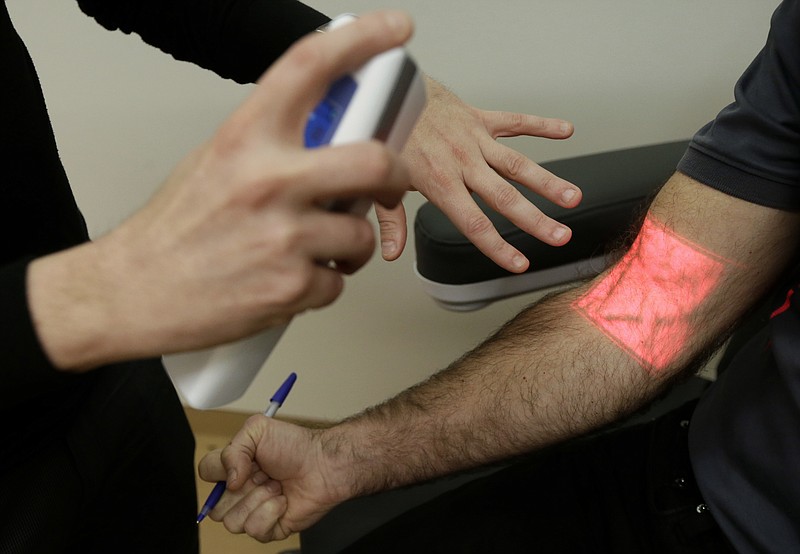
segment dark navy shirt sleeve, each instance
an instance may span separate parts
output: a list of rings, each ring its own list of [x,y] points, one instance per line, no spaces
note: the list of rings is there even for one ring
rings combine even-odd
[[[793,287],[786,293],[785,284],[777,284],[773,293],[778,300],[768,303],[773,315],[760,331],[739,336],[739,348],[726,357],[729,363],[720,366],[717,379],[699,401],[688,432],[691,463],[705,503],[738,553],[800,552],[800,472],[798,462],[800,455],[800,353],[797,274],[787,276]],[[735,101],[696,134],[678,169],[697,180],[736,197],[765,206],[786,210],[800,210],[800,0],[785,0],[774,13],[766,45],[735,86]]]
[[[789,210],[800,210],[800,105],[800,16],[800,1],[787,0],[780,5],[773,15],[771,29],[765,46],[735,85],[735,101],[720,112],[715,120],[703,127],[695,136],[686,154],[679,164],[678,169],[692,178],[736,197],[765,206]]]
[[[78,0],[81,9],[108,29],[139,34],[144,41],[163,50],[177,59],[191,62],[241,83],[254,82],[293,42],[327,22],[329,18],[310,7],[294,0]]]

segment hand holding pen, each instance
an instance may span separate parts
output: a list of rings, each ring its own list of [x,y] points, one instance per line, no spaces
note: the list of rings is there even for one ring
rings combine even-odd
[[[273,417],[284,402],[292,388],[297,377],[293,371],[270,399],[270,403],[264,412],[265,417]],[[198,525],[216,505],[225,491],[227,485],[226,481],[218,481],[203,506],[197,518]]]

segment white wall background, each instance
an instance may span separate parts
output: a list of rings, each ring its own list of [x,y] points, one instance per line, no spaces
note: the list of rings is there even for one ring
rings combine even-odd
[[[417,21],[417,31],[410,48],[420,65],[470,103],[485,108],[521,111],[570,119],[576,124],[576,135],[566,143],[519,138],[510,144],[539,161],[688,137],[730,100],[733,83],[764,42],[771,13],[779,0],[557,0],[445,1],[397,0],[387,6],[408,10]],[[142,43],[138,37],[108,32],[80,12],[76,3],[62,0],[6,0],[12,16],[37,65],[66,167],[94,237],[104,232],[143,204],[178,160],[205,138],[247,93],[246,89],[188,64],[177,62]],[[332,419],[349,415],[426,377],[473,346],[530,301],[530,297],[504,301],[482,311],[468,314],[449,313],[435,306],[421,290],[413,274],[413,246],[396,263],[386,264],[378,257],[349,281],[345,293],[331,308],[297,317],[246,396],[229,408],[248,412],[259,411],[275,387],[290,371],[298,371],[300,381],[282,413],[289,416]],[[388,5],[368,0],[312,0],[308,3],[328,14],[367,11]],[[411,217],[423,199],[412,195],[407,203]]]

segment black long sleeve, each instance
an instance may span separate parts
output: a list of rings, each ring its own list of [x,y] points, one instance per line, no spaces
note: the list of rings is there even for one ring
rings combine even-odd
[[[59,156],[38,78],[28,52],[13,27],[4,1],[0,5],[0,72],[3,83],[0,93],[0,289],[0,417],[17,422],[6,431],[6,448],[0,448],[0,470],[13,466],[63,430],[80,411],[83,398],[90,394],[97,372],[70,376],[53,368],[40,346],[28,311],[25,275],[30,260],[89,240],[85,223],[77,206]],[[325,16],[295,1],[281,0],[77,0],[83,10],[107,28],[140,34],[145,41],[182,60],[189,61],[241,82],[253,81],[295,40],[328,20]],[[24,412],[24,422],[14,416]]]
[[[25,47],[14,31],[3,3],[0,9],[0,62],[4,85],[0,89],[0,159],[2,170],[0,174],[0,309],[0,350],[3,354],[0,370],[0,406],[12,408],[52,388],[65,385],[64,376],[54,371],[40,349],[28,317],[25,280],[28,259],[72,246],[88,239],[86,226],[76,205],[60,160],[36,74]]]
[[[66,248],[88,240],[86,227],[74,199],[60,159],[35,69],[23,43],[16,33],[3,3],[0,9],[0,70],[4,75],[4,85],[0,91],[2,124],[0,130],[3,169],[0,186],[0,280],[6,292],[0,305],[0,347],[4,353],[0,399],[7,406],[23,401],[29,392],[31,375],[38,374],[40,379],[56,378],[45,357],[18,359],[12,353],[25,353],[17,344],[37,345],[35,341],[19,337],[17,332],[28,332],[8,305],[13,290],[6,283],[23,283],[27,265],[13,263],[23,258],[39,256]],[[328,18],[302,4],[289,0],[141,0],[135,1],[79,0],[81,7],[106,27],[140,33],[146,41],[179,58],[194,62],[227,77],[242,81],[253,80],[296,39],[325,22]],[[25,301],[24,291],[16,290],[17,300]]]
[[[180,60],[189,61],[242,83],[255,81],[268,66],[296,40],[328,21],[327,17],[307,6],[293,0],[77,0],[82,10],[108,29],[139,34],[145,42],[159,48]]]

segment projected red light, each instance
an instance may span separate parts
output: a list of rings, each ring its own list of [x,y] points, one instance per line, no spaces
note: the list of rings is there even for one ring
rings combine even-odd
[[[657,374],[670,365],[686,344],[692,332],[691,314],[718,284],[728,261],[682,238],[648,216],[632,248],[615,267],[583,296],[573,303],[573,307],[652,374]]]

